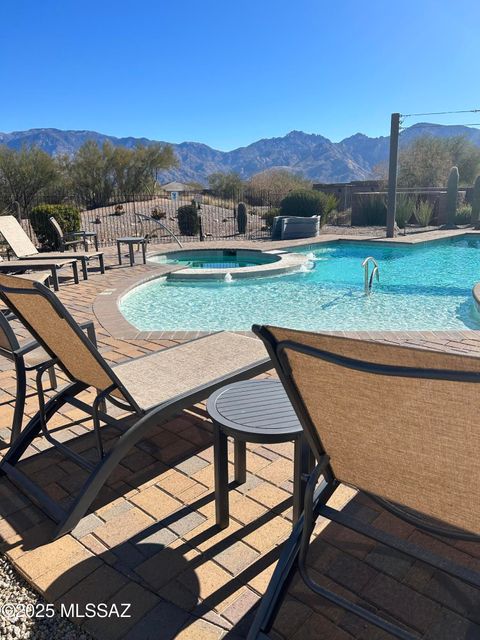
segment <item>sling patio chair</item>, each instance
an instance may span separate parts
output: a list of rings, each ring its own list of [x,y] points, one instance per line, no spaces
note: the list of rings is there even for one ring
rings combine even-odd
[[[30,271],[37,272],[42,272],[46,269],[50,269],[50,277],[54,288],[57,292],[59,289],[59,272],[62,268],[71,267],[72,269],[74,281],[77,285],[79,282],[77,260],[68,258],[64,259],[50,258],[45,254],[37,254],[40,256],[45,255],[45,259],[30,259],[12,260],[4,261],[0,256],[0,273],[25,274]]]
[[[413,558],[475,587],[480,587],[480,573],[435,554],[423,547],[398,538],[337,509],[327,506],[327,502],[341,482],[363,492],[391,513],[424,531],[456,540],[480,541],[480,457],[478,453],[478,419],[472,399],[480,386],[480,358],[424,350],[267,326],[254,326],[253,332],[262,338],[301,423],[317,464],[307,483],[304,513],[285,546],[249,633],[247,640],[266,639],[291,578],[296,570],[310,589],[330,602],[403,640],[418,638],[413,631],[384,618],[315,582],[306,563],[311,535],[319,516]]]
[[[117,465],[148,431],[184,409],[207,398],[212,392],[227,382],[252,377],[269,369],[271,364],[262,342],[254,337],[224,332],[213,334],[117,365],[111,368],[52,291],[38,283],[0,275],[0,298],[22,322],[52,359],[43,366],[57,365],[72,382],[46,402],[42,386],[42,369],[37,374],[39,411],[31,420],[0,463],[0,474],[5,474],[26,493],[30,495],[47,514],[59,523],[54,536],[58,537],[72,530],[86,512],[99,491]],[[16,466],[30,444],[38,435],[42,435],[66,456],[88,471],[89,475],[79,493],[65,510]],[[97,458],[95,463],[75,452],[66,444],[57,441],[49,430],[48,422],[65,403],[80,408],[93,418]],[[101,422],[115,426],[123,432],[106,452],[102,439]],[[132,426],[126,427],[125,422],[106,414],[102,406],[106,400],[126,411],[133,422]],[[96,398],[90,406],[77,396],[88,387],[96,391]]]
[[[49,221],[56,235],[59,246],[61,251],[64,251],[73,245],[75,252],[77,245],[83,245],[84,251],[88,253],[88,238],[93,238],[95,249],[98,253],[98,236],[97,232],[84,230],[69,232],[65,233],[54,216],[50,216]]]
[[[39,252],[15,217],[13,216],[0,216],[0,233],[18,259],[16,262],[24,260],[52,261],[59,260],[74,260],[81,263],[83,279],[88,280],[88,272],[87,268],[90,260],[98,260],[101,273],[105,273],[104,260],[104,256],[103,252],[95,252],[89,253],[73,251],[57,251]]]

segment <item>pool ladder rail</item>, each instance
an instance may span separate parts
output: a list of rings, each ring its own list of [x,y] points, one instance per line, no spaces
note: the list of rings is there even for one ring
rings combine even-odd
[[[377,282],[379,282],[379,269],[378,265],[376,261],[372,256],[368,256],[362,263],[362,266],[364,270],[364,289],[366,295],[370,295],[372,290],[374,277],[376,277]],[[369,271],[369,266],[372,263],[373,267],[370,273]]]

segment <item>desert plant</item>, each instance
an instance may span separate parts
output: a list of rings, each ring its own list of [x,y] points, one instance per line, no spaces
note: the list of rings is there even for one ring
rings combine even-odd
[[[199,230],[199,223],[197,207],[194,205],[186,205],[179,207],[177,212],[178,224],[181,235],[194,236],[198,234]]]
[[[429,201],[420,199],[417,203],[415,207],[414,214],[417,221],[420,226],[425,227],[429,225],[431,221],[433,214],[433,206]]]
[[[330,212],[337,206],[337,199],[320,191],[304,189],[300,189],[291,192],[280,202],[280,214],[287,216],[309,217],[317,215],[321,217],[321,224],[325,223]]]
[[[266,229],[268,230],[272,229],[273,225],[273,222],[274,218],[280,215],[280,210],[277,208],[271,208],[262,214],[262,218],[264,221]]]
[[[239,202],[237,208],[236,219],[238,232],[241,234],[245,234],[247,225],[247,208],[245,203]]]
[[[156,207],[152,209],[151,213],[151,217],[156,220],[160,220],[165,218],[166,216],[166,212],[161,210]]]
[[[384,196],[380,194],[363,194],[358,196],[358,211],[360,219],[364,220],[364,224],[367,226],[384,226],[386,223],[386,204]]]
[[[405,229],[412,216],[414,213],[415,205],[415,201],[413,197],[407,194],[403,193],[398,193],[397,196],[396,207],[395,220],[399,228]]]
[[[472,222],[475,226],[475,228],[479,228],[480,222],[480,175],[478,175],[475,180],[473,188],[472,201]]]
[[[48,219],[53,216],[57,221],[65,234],[70,232],[79,231],[81,226],[81,218],[80,211],[77,207],[66,204],[40,204],[31,210],[30,222],[40,244],[44,247],[51,249],[60,249],[57,236]]]
[[[472,219],[472,206],[467,203],[463,203],[458,207],[456,211],[454,220],[455,224],[459,225],[463,225],[470,224]]]
[[[114,211],[114,215],[119,216],[124,214],[125,213],[123,205],[119,204],[115,206]]]
[[[446,210],[447,216],[447,228],[455,228],[455,218],[457,206],[459,176],[458,167],[452,167],[448,178],[447,185]]]

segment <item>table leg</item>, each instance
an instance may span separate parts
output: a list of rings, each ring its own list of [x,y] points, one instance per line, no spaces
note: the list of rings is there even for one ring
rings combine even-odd
[[[227,437],[218,425],[214,425],[214,453],[215,495],[216,525],[223,529],[229,526],[229,497],[228,493],[229,489],[228,476],[228,446]]]
[[[130,266],[133,266],[134,264],[135,259],[134,258],[134,248],[132,243],[131,243],[127,246],[129,246],[129,252]]]
[[[142,244],[142,245],[143,263],[146,264],[146,242],[145,240]]]
[[[234,453],[235,475],[235,480],[237,484],[242,484],[246,482],[246,442],[235,438],[234,441]]]
[[[117,242],[117,247],[118,257],[119,265],[122,265],[121,249],[120,242]]]
[[[97,247],[99,247],[98,242],[98,236],[96,233],[94,236],[94,241],[95,249],[98,253],[99,248]]]
[[[293,501],[293,524],[295,525],[303,511],[304,497],[306,485],[306,477],[310,469],[311,460],[310,449],[302,433],[295,439],[294,450],[294,478]]]

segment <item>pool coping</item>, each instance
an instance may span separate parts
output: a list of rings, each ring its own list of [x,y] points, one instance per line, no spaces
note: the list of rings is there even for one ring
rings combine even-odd
[[[115,338],[127,340],[165,340],[186,341],[212,334],[219,331],[167,331],[161,330],[141,331],[125,319],[119,308],[119,302],[129,291],[152,280],[167,276],[171,273],[184,269],[181,265],[155,265],[147,263],[147,274],[137,274],[125,280],[117,287],[107,289],[98,294],[93,303],[93,311],[99,323]],[[418,234],[421,238],[410,239],[409,237],[395,238],[378,238],[366,236],[353,237],[340,235],[336,236],[327,235],[295,241],[265,243],[273,246],[263,251],[286,250],[301,247],[308,248],[315,245],[342,241],[362,243],[367,242],[408,245],[427,243],[465,235],[480,235],[480,232],[468,229],[456,229],[426,232]],[[467,338],[479,335],[480,329],[464,329],[466,330],[434,331],[328,331],[324,333],[375,340],[384,339],[394,340],[409,337],[421,336],[423,340],[434,343],[448,339],[454,342],[460,336]],[[177,247],[156,247],[148,256],[179,251]],[[472,288],[472,297],[480,313],[480,282]],[[219,250],[238,247],[238,242],[234,241],[212,247]],[[251,331],[237,331],[233,333],[253,336]],[[252,240],[251,245],[257,244]]]

